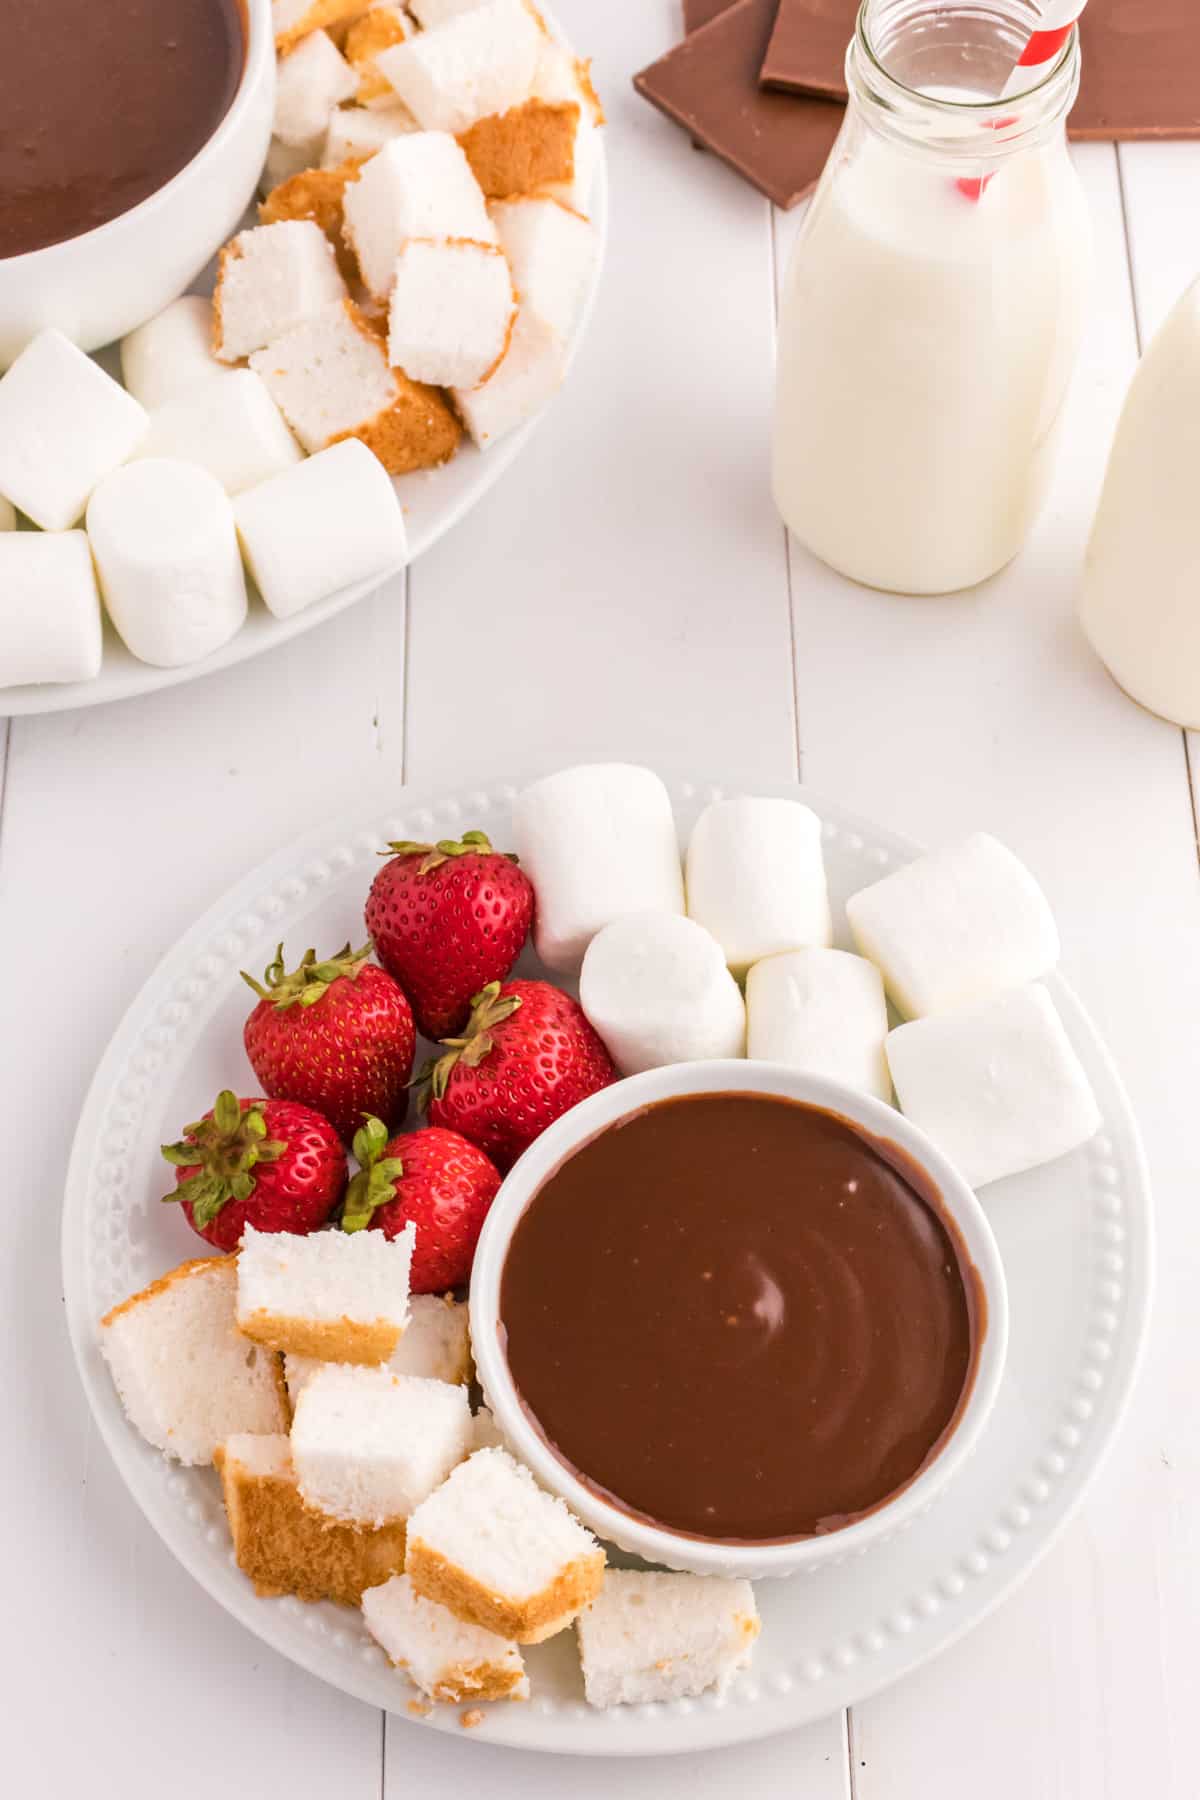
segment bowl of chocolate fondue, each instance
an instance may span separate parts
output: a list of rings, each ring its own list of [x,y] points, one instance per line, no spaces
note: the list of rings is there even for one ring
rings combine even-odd
[[[151,317],[186,288],[236,227],[255,189],[270,138],[276,62],[269,0],[126,0],[117,13],[86,0],[50,0],[33,25],[9,34],[0,67],[0,186],[6,198],[0,218],[0,371],[39,331],[55,326],[86,351],[113,341]]]
[[[928,1509],[977,1444],[1001,1384],[1009,1306],[1000,1255],[983,1209],[961,1176],[901,1113],[837,1083],[767,1062],[714,1061],[665,1067],[623,1081],[585,1101],[547,1130],[511,1171],[491,1209],[477,1253],[471,1292],[471,1335],[483,1392],[513,1453],[604,1539],[651,1562],[699,1573],[769,1578],[827,1566],[891,1535]]]

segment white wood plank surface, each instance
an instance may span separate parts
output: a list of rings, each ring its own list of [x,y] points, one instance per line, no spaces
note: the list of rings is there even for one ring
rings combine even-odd
[[[1200,989],[1200,893],[1181,735],[1126,701],[1090,654],[1073,622],[1074,585],[1117,411],[1137,354],[1115,154],[1106,145],[1078,151],[1097,232],[1095,309],[1074,388],[1059,473],[1046,514],[1025,553],[1004,573],[968,597],[910,601],[849,588],[797,547],[793,557],[801,753],[805,780],[928,841],[984,825],[1012,844],[1045,881],[1063,933],[1065,972],[1097,1019],[1128,1081],[1146,1136],[1156,1191],[1164,1281],[1153,1342],[1131,1421],[1081,1516],[1017,1600],[941,1660],[853,1714],[857,1800],[921,1800],[968,1791],[1033,1800],[1195,1794],[1195,1774],[1184,1754],[1187,1693],[1195,1689],[1196,1659],[1182,1648],[1200,1596],[1195,1523],[1200,1422],[1187,1397],[1200,1336],[1186,1294],[1200,1272],[1192,1217],[1198,1158],[1191,1120]]]
[[[8,1379],[0,1388],[8,1618],[0,1667],[8,1714],[4,1793],[193,1800],[216,1791],[373,1800],[481,1781],[494,1798],[757,1794],[782,1800],[1191,1800],[1200,1580],[1200,1418],[1192,1397],[1200,1350],[1200,1239],[1192,1224],[1200,1161],[1191,1124],[1200,998],[1200,887],[1182,736],[1122,699],[1072,625],[1072,587],[1117,408],[1136,357],[1135,313],[1147,334],[1200,265],[1200,146],[1136,146],[1079,153],[1100,238],[1097,307],[1071,406],[1060,473],[1047,514],[1023,558],[977,594],[945,601],[901,601],[849,588],[796,549],[789,564],[766,488],[774,258],[796,230],[631,93],[628,76],[678,35],[677,0],[558,0],[556,10],[595,66],[611,117],[612,244],[596,317],[569,383],[523,458],[468,521],[402,580],[274,658],[142,702],[11,725],[0,815],[0,942],[4,947],[0,1185],[10,1217],[0,1290]],[[1162,1275],[1154,1333],[1131,1421],[1081,1515],[1011,1603],[940,1660],[887,1694],[823,1725],[755,1747],[662,1763],[586,1764],[498,1753],[382,1716],[325,1688],[251,1639],[196,1589],[142,1522],[89,1427],[60,1317],[57,1204],[72,1125],[92,1067],[126,1002],[179,931],[245,868],[309,826],[402,783],[484,776],[557,752],[679,758],[753,779],[794,772],[798,737],[806,780],[867,814],[928,840],[986,824],[1028,858],[1046,883],[1062,924],[1066,968],[1110,1043],[1134,1096],[1157,1189]]]

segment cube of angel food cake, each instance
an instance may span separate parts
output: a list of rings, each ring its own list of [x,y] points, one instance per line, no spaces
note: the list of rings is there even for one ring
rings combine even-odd
[[[419,1376],[456,1385],[471,1381],[472,1365],[468,1326],[468,1308],[451,1296],[417,1295],[409,1296],[409,1320],[397,1346],[385,1365],[391,1373]],[[313,1373],[329,1359],[285,1353],[284,1367],[289,1397],[293,1406]]]
[[[605,1553],[591,1534],[573,1517],[562,1500],[540,1489],[530,1473],[501,1448],[478,1450],[416,1509],[409,1521],[406,1569],[417,1593],[446,1607],[458,1617],[521,1644],[538,1643],[564,1629],[599,1590],[604,1577]]]
[[[528,1699],[529,1685],[519,1647],[490,1631],[458,1619],[445,1608],[416,1594],[409,1578],[401,1574],[363,1594],[362,1607],[365,1624],[394,1666],[407,1672],[414,1684],[433,1702],[454,1702]]]
[[[323,136],[334,108],[355,94],[359,83],[358,73],[342,55],[326,32],[318,30],[311,33],[279,61],[277,71],[273,135],[281,143],[295,147],[309,144]]]
[[[376,1526],[408,1518],[471,1450],[472,1423],[467,1388],[416,1377],[395,1375],[386,1369],[327,1364],[314,1373],[300,1393],[292,1425],[291,1448],[302,1498],[313,1511],[347,1523]]]
[[[390,368],[383,338],[361,311],[349,300],[332,306],[279,337],[250,358],[251,368],[259,375],[302,445],[313,453],[350,436],[362,441],[391,475],[440,465],[453,454],[461,437],[458,422],[436,387],[411,380],[402,370]]]
[[[247,1337],[276,1350],[347,1363],[379,1364],[396,1350],[409,1319],[409,1275],[416,1228],[411,1223],[391,1241],[375,1230],[350,1233],[336,1230],[303,1235],[259,1232],[247,1225],[238,1261],[237,1304],[238,1327]]]
[[[517,309],[512,278],[507,258],[492,244],[464,239],[411,239],[403,246],[397,259],[389,310],[388,360],[415,380],[451,387],[473,388],[488,378],[506,353]]]
[[[265,195],[295,174],[315,165],[321,159],[324,138],[319,138],[299,146],[286,145],[276,138],[272,138],[268,147],[263,169],[258,184],[258,192]]]
[[[566,343],[576,329],[594,274],[599,251],[595,227],[579,213],[551,197],[520,197],[491,204],[489,211],[510,266],[522,308],[532,312]]]
[[[340,109],[331,117],[319,158],[322,169],[339,169],[347,163],[366,161],[375,155],[389,142],[398,137],[417,133],[419,128],[406,109],[398,103],[384,110],[369,110],[355,105]]]
[[[306,36],[319,29],[339,33],[366,10],[369,0],[272,0],[272,18],[276,50],[279,55],[285,55]]]
[[[128,1417],[149,1443],[189,1467],[210,1463],[219,1444],[237,1433],[276,1433],[287,1430],[288,1408],[278,1354],[248,1342],[236,1325],[237,1259],[220,1257],[188,1261],[115,1307],[100,1321],[100,1346]]]
[[[214,353],[225,362],[241,360],[327,306],[347,296],[331,245],[319,227],[309,220],[286,220],[241,231],[220,253],[214,299]]]
[[[523,0],[485,0],[482,4],[377,55],[377,67],[423,128],[457,134],[489,114],[500,113],[528,97],[535,77],[544,36],[539,20]]]
[[[604,110],[591,80],[589,63],[575,57],[563,46],[547,37],[542,43],[532,89],[533,98],[546,103],[576,103],[579,108],[573,148],[571,175],[547,185],[546,191],[584,213],[588,210],[599,151],[599,130],[605,123]]]
[[[346,282],[357,281],[357,263],[344,235],[344,195],[347,182],[356,175],[358,163],[348,159],[336,168],[306,168],[290,176],[271,190],[259,205],[260,224],[267,225],[289,220],[308,220],[316,224],[332,245],[339,271]]]
[[[345,232],[368,289],[378,299],[387,299],[394,279],[396,260],[405,242],[412,238],[460,237],[495,244],[496,236],[482,193],[458,144],[446,133],[423,131],[395,137],[363,164],[356,178],[347,185],[344,198]]]
[[[287,1435],[236,1434],[217,1447],[214,1454],[237,1563],[261,1596],[292,1594],[309,1603],[327,1599],[346,1605],[359,1605],[366,1591],[396,1575],[404,1565],[405,1525],[398,1521],[373,1529],[333,1523],[314,1515],[301,1500]]]
[[[412,26],[401,6],[384,1],[374,5],[351,25],[346,37],[345,57],[355,72],[358,82],[355,97],[357,105],[374,109],[397,104],[397,94],[375,64],[378,52],[405,41],[411,33]]]
[[[473,441],[484,450],[537,414],[562,384],[566,368],[566,350],[562,339],[535,313],[519,306],[504,356],[490,376],[478,387],[452,389],[455,406]]]
[[[571,188],[576,176],[576,148],[582,108],[578,101],[550,101],[534,96],[500,114],[486,115],[457,138],[480,186],[489,199],[501,199],[560,187]]]
[[[586,1698],[595,1707],[669,1701],[698,1695],[710,1688],[724,1689],[734,1673],[748,1663],[761,1626],[753,1592],[749,1581],[687,1574],[610,1570],[599,1594],[579,1616],[577,1627]]]

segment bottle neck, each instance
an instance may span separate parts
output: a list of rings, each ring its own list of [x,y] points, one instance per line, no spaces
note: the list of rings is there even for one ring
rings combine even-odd
[[[1080,82],[1078,32],[1073,30],[1049,71],[1030,70],[1030,86],[1019,87],[1018,61],[1041,13],[1033,0],[863,0],[845,63],[850,102],[872,131],[952,165],[965,162],[994,169],[1013,155],[1060,137]]]

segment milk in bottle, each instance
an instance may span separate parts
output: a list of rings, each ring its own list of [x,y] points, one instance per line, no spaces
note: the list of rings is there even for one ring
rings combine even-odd
[[[1004,565],[1021,546],[1043,500],[1079,334],[1090,270],[1090,232],[1085,203],[1066,149],[1064,122],[1078,85],[1078,47],[1074,32],[1048,74],[1030,92],[997,99],[1037,16],[1031,0],[991,0],[957,7],[924,0],[865,0],[847,57],[848,113],[795,248],[781,306],[772,482],[779,512],[800,540],[840,572],[875,587],[936,594],[977,583]]]
[[[1122,410],[1085,559],[1080,608],[1081,625],[1092,646],[1125,691],[1149,709],[1179,725],[1200,728],[1200,280],[1184,294],[1142,357]]]

